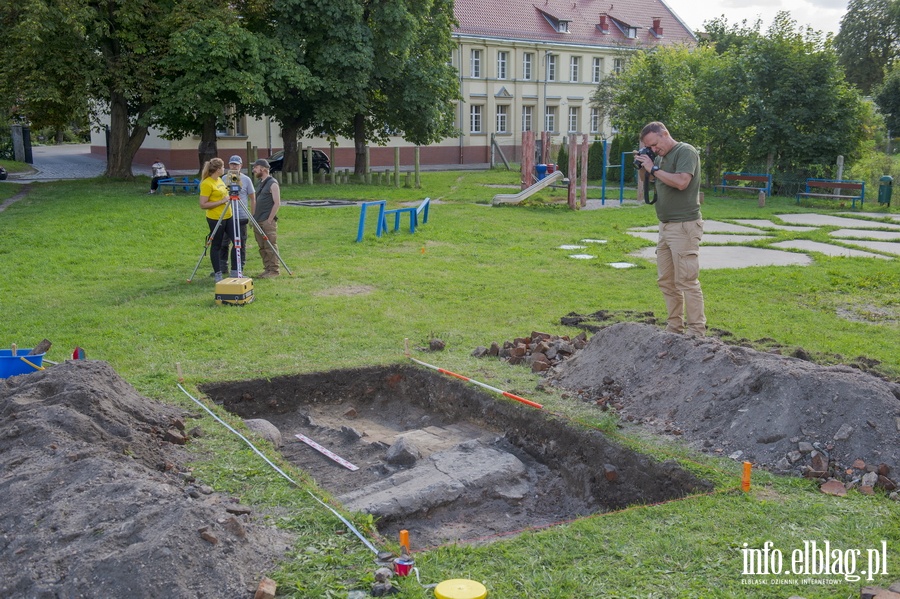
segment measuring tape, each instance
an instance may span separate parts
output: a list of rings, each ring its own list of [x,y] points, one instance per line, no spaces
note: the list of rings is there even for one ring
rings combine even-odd
[[[301,434],[295,434],[296,437],[308,445],[334,461],[352,471],[359,470],[358,466],[353,464],[327,449],[311,439]]]

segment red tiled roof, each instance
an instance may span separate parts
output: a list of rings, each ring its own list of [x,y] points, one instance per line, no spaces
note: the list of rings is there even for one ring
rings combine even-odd
[[[591,45],[619,45],[629,47],[642,47],[683,43],[694,44],[698,40],[663,0],[456,0],[454,11],[459,24],[456,33],[480,37]],[[630,26],[637,29],[637,37],[630,40],[614,21],[626,28]],[[556,32],[554,21],[569,20],[568,33]],[[609,16],[606,34],[600,31],[601,14]],[[663,35],[659,37],[650,30],[658,18]]]

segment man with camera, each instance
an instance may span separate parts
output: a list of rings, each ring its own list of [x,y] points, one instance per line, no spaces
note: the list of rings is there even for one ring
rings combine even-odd
[[[242,165],[242,158],[238,155],[232,155],[229,161],[229,170],[224,177],[226,185],[229,189],[239,186],[238,193],[240,200],[238,204],[238,217],[240,238],[242,243],[240,270],[243,273],[246,262],[247,249],[247,225],[249,221],[250,214],[248,206],[255,200],[255,192],[252,180],[241,171]],[[238,275],[236,248],[232,245],[231,252],[231,269],[229,274],[232,278]],[[228,250],[227,243],[221,260],[222,264],[228,264]]]
[[[703,231],[703,221],[700,211],[699,190],[701,181],[699,152],[692,146],[675,140],[662,122],[650,122],[641,131],[642,150],[635,156],[635,166],[644,170],[649,176],[649,182],[655,184],[655,209],[660,222],[657,250],[658,285],[664,297],[668,314],[666,331],[704,337],[706,330],[704,300],[699,280],[699,246]]]

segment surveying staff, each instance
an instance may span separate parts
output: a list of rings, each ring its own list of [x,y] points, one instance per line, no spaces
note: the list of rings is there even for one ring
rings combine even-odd
[[[652,178],[658,199],[654,206],[660,223],[657,250],[658,285],[664,297],[668,314],[666,331],[676,333],[685,333],[685,324],[689,335],[705,336],[706,326],[703,296],[699,280],[699,246],[703,231],[703,222],[700,210],[699,194],[700,180],[700,160],[698,151],[691,145],[674,140],[662,122],[650,122],[643,128],[640,139],[643,146],[651,149],[658,156],[654,161],[647,155],[637,154],[636,159]]]
[[[240,271],[243,273],[246,264],[247,250],[247,226],[250,216],[249,207],[255,199],[255,192],[252,180],[249,176],[242,173],[242,158],[238,155],[232,155],[229,161],[229,174],[238,173],[240,181],[238,212],[240,239],[242,240],[241,267]],[[238,276],[236,250],[232,239],[231,256],[231,264],[230,277]],[[226,244],[221,260],[223,269],[228,262],[228,248]]]
[[[260,278],[273,278],[280,275],[280,266],[277,245],[277,213],[280,207],[280,188],[278,183],[270,174],[270,166],[267,160],[259,159],[254,162],[252,169],[259,182],[255,198],[251,203],[251,208],[254,218],[264,233],[265,237],[255,230],[255,236],[264,268],[264,272],[257,276]]]
[[[228,190],[221,177],[224,172],[224,161],[218,158],[213,158],[203,166],[203,178],[200,185],[199,206],[206,210],[206,217],[211,234],[215,231],[211,241],[210,250],[210,258],[216,282],[221,281],[223,277],[222,255],[227,256],[228,244],[232,235],[232,213],[229,204]],[[221,216],[221,223],[216,230],[216,226]]]

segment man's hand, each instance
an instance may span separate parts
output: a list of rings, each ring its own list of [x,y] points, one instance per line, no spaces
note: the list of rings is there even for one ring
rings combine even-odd
[[[649,173],[651,170],[654,164],[650,157],[644,154],[638,154],[635,159],[641,163],[641,167]]]

